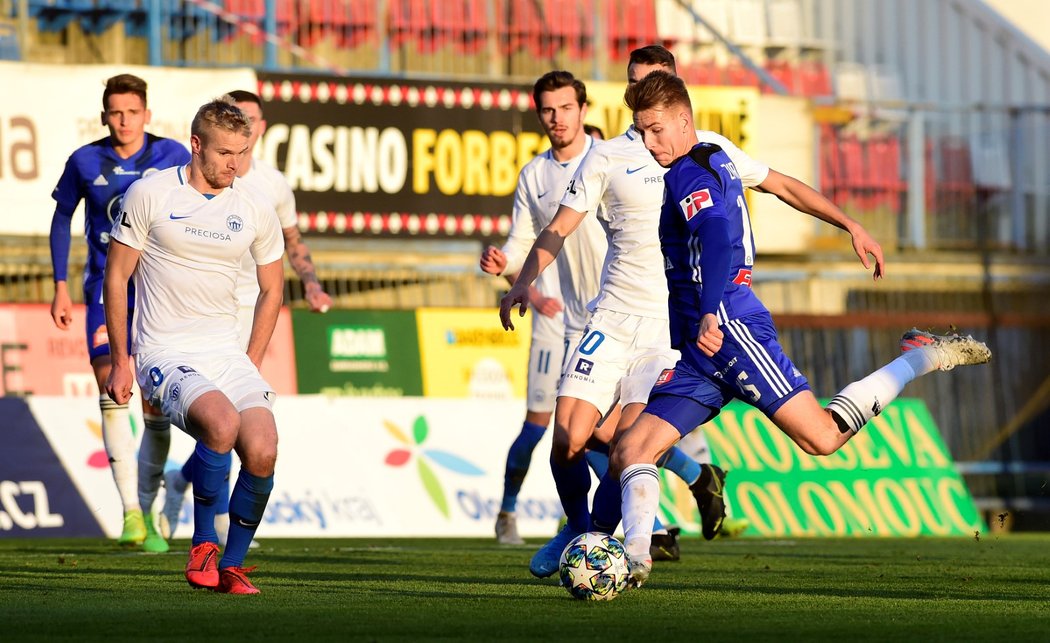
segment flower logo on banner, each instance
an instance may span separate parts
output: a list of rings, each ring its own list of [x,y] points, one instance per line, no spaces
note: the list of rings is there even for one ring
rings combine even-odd
[[[412,437],[407,436],[399,426],[388,420],[383,421],[384,426],[389,433],[408,448],[395,448],[386,455],[385,462],[388,466],[400,467],[408,464],[415,453],[416,467],[423,486],[433,503],[445,517],[449,518],[449,506],[443,487],[430,463],[459,474],[471,476],[484,476],[484,471],[472,463],[457,455],[445,451],[422,447],[430,432],[425,416],[418,416],[412,425]]]

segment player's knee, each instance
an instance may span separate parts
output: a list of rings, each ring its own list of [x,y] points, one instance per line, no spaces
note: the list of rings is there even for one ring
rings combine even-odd
[[[798,441],[798,444],[803,451],[809,455],[816,456],[827,456],[836,452],[841,445],[841,441],[837,435],[833,435],[825,431]]]

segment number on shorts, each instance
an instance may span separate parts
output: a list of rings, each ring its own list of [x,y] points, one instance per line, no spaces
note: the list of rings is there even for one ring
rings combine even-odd
[[[748,378],[748,374],[742,371],[738,375],[737,380],[737,384],[743,394],[749,397],[752,403],[757,403],[761,397],[761,393],[755,385],[747,383]]]
[[[580,353],[584,355],[591,355],[600,345],[605,340],[605,335],[599,331],[596,330],[589,333],[581,342],[579,348]]]

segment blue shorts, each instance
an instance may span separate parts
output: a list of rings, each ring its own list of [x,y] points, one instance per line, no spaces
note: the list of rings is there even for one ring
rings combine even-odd
[[[103,276],[85,279],[83,292],[86,309],[85,319],[87,347],[90,361],[93,362],[97,357],[110,355],[110,349],[102,295],[103,289]],[[130,352],[130,344],[133,313],[133,293],[129,282],[129,301],[127,315],[127,328],[128,348]]]
[[[731,399],[739,399],[757,408],[769,418],[785,403],[799,392],[810,389],[808,382],[785,354],[778,342],[775,328],[769,315],[763,313],[729,321],[720,327],[724,335],[723,345],[716,355],[707,358],[694,343],[681,347],[682,357],[673,369],[665,370],[659,377],[651,392],[646,412],[670,423],[684,436],[700,425],[714,417]]]

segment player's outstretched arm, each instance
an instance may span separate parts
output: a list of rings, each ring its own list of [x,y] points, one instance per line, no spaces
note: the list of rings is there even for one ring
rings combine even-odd
[[[67,330],[71,325],[73,320],[72,311],[72,301],[69,294],[67,280],[68,260],[71,243],[71,229],[72,210],[59,206],[54,213],[50,230],[49,239],[52,266],[55,283],[55,289],[50,312],[55,325],[62,330]]]
[[[103,301],[110,347],[112,366],[106,385],[106,392],[116,404],[126,404],[132,396],[133,377],[130,368],[130,360],[128,352],[127,313],[127,303],[128,299],[127,284],[137,265],[141,252],[114,239],[109,244],[103,283]]]
[[[519,306],[519,316],[524,316],[528,308],[529,300],[529,289],[539,275],[559,254],[566,238],[578,227],[586,214],[565,206],[561,205],[552,220],[539,234],[523,264],[511,289],[500,301],[500,317],[504,328],[510,330],[514,328],[511,315],[514,306]]]
[[[316,271],[308,248],[303,241],[298,228],[292,226],[283,229],[286,252],[292,267],[304,285],[305,297],[311,311],[323,313],[328,311],[332,303],[330,296],[323,289],[316,275]]]
[[[850,233],[854,249],[866,269],[871,268],[870,256],[874,259],[875,265],[873,279],[877,280],[884,276],[884,260],[881,247],[867,231],[822,194],[803,182],[795,178],[770,169],[766,179],[754,189],[758,191],[773,194],[796,210],[806,213]]]

